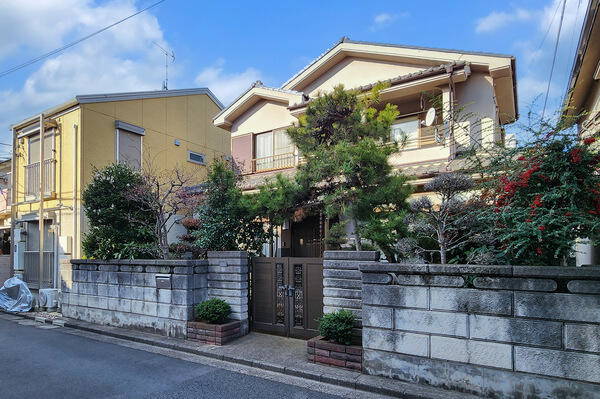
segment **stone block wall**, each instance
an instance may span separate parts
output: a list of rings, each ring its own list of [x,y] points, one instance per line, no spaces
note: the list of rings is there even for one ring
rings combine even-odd
[[[63,281],[61,297],[61,309],[64,316],[99,324],[137,329],[177,337],[186,337],[186,321],[193,319],[193,306],[206,298],[207,274],[207,260],[126,260],[110,261],[88,260],[71,260],[71,284]]]
[[[600,397],[600,267],[571,268],[561,267],[472,266],[452,265],[403,265],[382,263],[360,265],[362,273],[362,294],[364,369],[368,374],[381,375],[495,398],[534,397]]]
[[[207,293],[207,298],[220,298],[229,304],[232,308],[231,319],[242,321],[241,330],[243,335],[247,334],[249,330],[248,315],[248,291],[249,277],[248,264],[249,262],[248,253],[244,251],[209,251],[207,257],[208,258]]]
[[[194,320],[194,309],[195,305],[209,298],[221,298],[230,304],[233,311],[231,317],[242,322],[243,335],[248,332],[248,257],[246,252],[236,251],[234,252],[210,252],[208,260],[72,260],[68,262],[61,262],[61,309],[64,316],[94,323],[136,329],[176,337],[185,338],[187,334],[186,322]]]
[[[345,309],[353,311],[357,316],[359,320],[359,326],[362,316],[362,274],[359,269],[359,265],[376,264],[379,258],[379,253],[376,251],[325,251],[323,261],[323,313],[325,314],[334,312],[341,309]]]

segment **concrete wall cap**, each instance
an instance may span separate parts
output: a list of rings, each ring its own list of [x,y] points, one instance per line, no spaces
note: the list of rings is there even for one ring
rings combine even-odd
[[[238,258],[242,259],[248,257],[248,252],[246,251],[208,251],[207,253],[207,257],[210,258]]]
[[[447,275],[467,275],[490,276],[529,277],[540,277],[570,279],[568,278],[587,279],[600,279],[600,267],[578,267],[544,266],[521,266],[499,265],[470,265],[408,264],[386,263],[372,263],[370,264],[361,264],[359,268],[363,273],[383,273],[412,274]]]
[[[379,251],[324,251],[323,257],[327,260],[342,260],[365,261],[375,261],[379,260]]]
[[[202,259],[194,260],[172,259],[165,259],[167,260],[157,259],[144,260],[142,259],[113,259],[109,260],[91,259],[73,259],[69,261],[72,264],[81,264],[104,265],[129,265],[152,266],[172,266],[181,267],[206,265],[206,260]]]

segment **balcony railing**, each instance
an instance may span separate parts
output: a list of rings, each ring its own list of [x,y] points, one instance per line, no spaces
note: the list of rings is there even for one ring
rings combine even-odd
[[[296,166],[296,157],[294,153],[286,153],[265,157],[257,158],[252,160],[252,173],[274,170],[290,168]]]
[[[54,273],[53,274],[54,255],[54,251],[43,251],[43,257],[42,282],[41,287],[40,287],[39,282],[40,281],[39,276],[40,269],[39,268],[39,251],[24,251],[24,281],[28,283],[29,286],[33,288],[49,288],[53,287]]]
[[[25,191],[26,197],[30,197],[39,198],[40,184],[40,163],[36,162],[25,166]],[[55,182],[55,159],[47,159],[43,162],[44,184],[44,197],[52,196],[54,192]]]

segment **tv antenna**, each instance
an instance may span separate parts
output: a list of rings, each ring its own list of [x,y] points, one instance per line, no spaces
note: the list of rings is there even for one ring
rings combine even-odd
[[[175,60],[175,55],[173,51],[169,51],[164,48],[154,41],[153,42],[154,46],[155,45],[164,53],[165,57],[165,80],[163,81],[162,90],[168,90],[168,71],[169,57],[171,60],[172,64]]]

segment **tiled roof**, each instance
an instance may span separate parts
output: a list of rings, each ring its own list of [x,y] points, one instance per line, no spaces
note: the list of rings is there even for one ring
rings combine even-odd
[[[328,48],[322,53],[310,62],[297,73],[280,86],[284,87],[308,69],[328,53],[340,44],[342,43],[361,44],[367,45],[389,47],[411,49],[415,50],[436,51],[465,54],[496,57],[509,58],[515,58],[511,55],[474,51],[469,51],[453,49],[434,48],[428,47],[414,46],[395,44],[364,41],[358,41],[352,40],[347,37],[343,37],[334,44],[334,45]]]
[[[245,95],[254,88],[260,88],[276,92],[281,92],[281,93],[297,95],[302,95],[303,93],[298,91],[272,87],[266,86],[259,80],[257,80],[250,85],[250,87],[235,99],[217,114],[212,120],[215,120],[221,115],[228,110],[231,105],[234,104]]]
[[[444,72],[449,73],[454,68],[461,68],[470,64],[464,61],[459,62],[454,62],[432,67],[407,74],[402,75],[378,82],[376,82],[354,88],[353,90],[364,91],[371,90],[377,83],[388,83],[392,86],[403,83],[438,74]],[[307,100],[289,107],[287,108],[291,110],[302,108],[306,106],[312,99]]]

